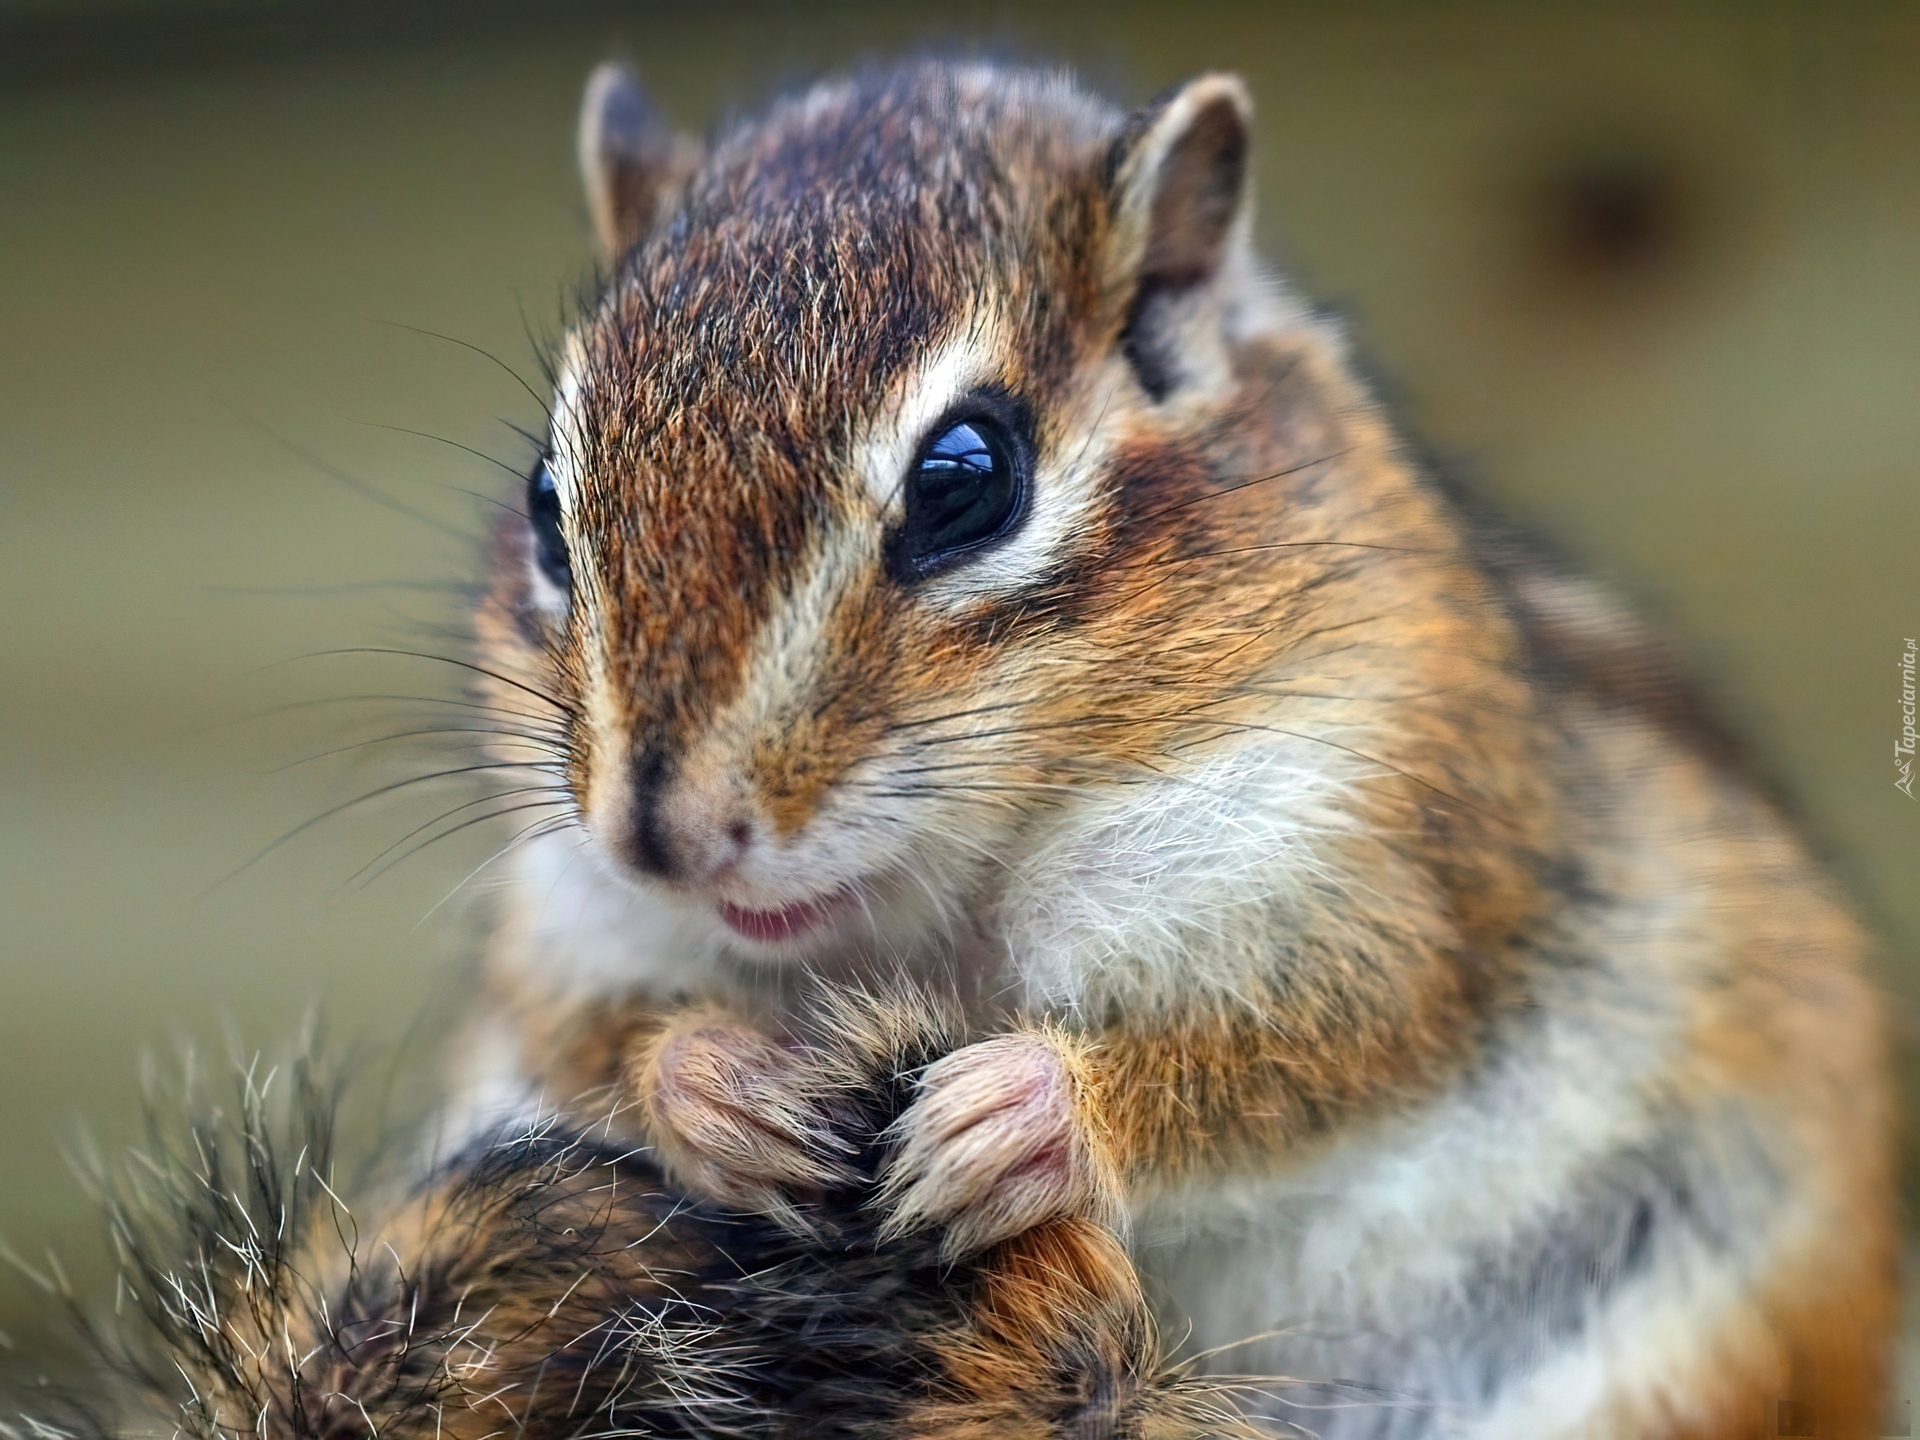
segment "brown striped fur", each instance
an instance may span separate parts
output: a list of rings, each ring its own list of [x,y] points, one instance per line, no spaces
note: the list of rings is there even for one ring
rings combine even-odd
[[[569,799],[527,842],[494,945],[494,1000],[474,1030],[470,1093],[510,1108],[517,1093],[624,1086],[631,1126],[703,1192],[800,1213],[833,1170],[814,1121],[821,1081],[793,1057],[821,976],[911,975],[952,989],[973,1041],[925,1073],[888,1182],[896,1228],[940,1227],[958,1255],[1065,1215],[1131,1215],[1172,1323],[1273,1329],[1304,1315],[1380,1333],[1324,1363],[1461,1409],[1483,1433],[1737,1435],[1783,1386],[1813,1385],[1833,1435],[1861,1436],[1881,1393],[1893,1291],[1885,1065],[1861,934],[1786,825],[1699,724],[1660,652],[1602,596],[1479,527],[1419,466],[1350,363],[1340,334],[1251,259],[1247,98],[1236,80],[1208,76],[1127,117],[1049,75],[930,63],[815,88],[738,127],[601,231],[629,244],[562,349],[551,452],[571,584],[542,580],[529,527],[507,521],[479,627],[493,704],[522,714]],[[952,401],[972,393],[1019,415],[1033,459],[1032,510],[1004,540],[931,579],[904,578],[893,556],[905,468]],[[1349,1283],[1303,1237],[1332,1193],[1381,1267]],[[793,942],[743,941],[724,917],[842,906]],[[1431,1255],[1386,1244],[1407,1211],[1364,1172],[1432,1207]],[[1489,1174],[1399,1171],[1399,1147],[1498,1158]],[[1329,1419],[1338,1433],[1427,1434],[1435,1409]],[[1552,1365],[1607,1375],[1585,1410],[1554,1410]],[[1506,1232],[1474,1230],[1476,1183],[1511,1198]],[[1236,1243],[1234,1204],[1293,1227]],[[1447,1274],[1387,1299],[1358,1299],[1429,1262]],[[1676,1337],[1633,1350],[1634,1304]]]

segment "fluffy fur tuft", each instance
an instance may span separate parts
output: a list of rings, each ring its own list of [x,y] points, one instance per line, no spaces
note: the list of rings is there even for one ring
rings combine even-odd
[[[120,1319],[97,1328],[119,1400],[14,1428],[47,1440],[116,1440],[171,1433],[201,1440],[523,1436],[780,1437],[924,1437],[929,1440],[1108,1435],[1162,1439],[1247,1434],[1224,1387],[1184,1380],[1159,1364],[1157,1337],[1122,1249],[1110,1232],[1078,1216],[1056,1220],[958,1266],[943,1258],[939,1231],[888,1238],[872,1200],[916,1072],[946,1051],[954,1030],[928,1002],[840,997],[833,1030],[813,1054],[834,1083],[830,1106],[844,1179],[821,1192],[798,1226],[693,1200],[670,1184],[651,1155],[607,1143],[607,1133],[558,1116],[478,1142],[369,1221],[331,1183],[331,1097],[296,1072],[294,1101],[276,1121],[262,1087],[246,1086],[235,1121],[202,1120],[139,1168],[139,1191],[111,1209],[122,1262]]]

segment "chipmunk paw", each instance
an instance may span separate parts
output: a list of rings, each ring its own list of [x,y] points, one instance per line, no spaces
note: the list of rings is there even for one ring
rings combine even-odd
[[[943,1249],[951,1259],[963,1256],[1062,1216],[1081,1215],[1115,1226],[1121,1216],[1115,1169],[1090,1117],[1090,1086],[1085,1058],[1065,1037],[1038,1032],[997,1036],[957,1050],[926,1069],[915,1102],[895,1126],[900,1145],[884,1176],[883,1197],[893,1210],[881,1230],[887,1238],[937,1226],[945,1226]]]
[[[637,1086],[643,1100],[650,1138],[670,1172],[687,1189],[733,1208],[758,1212],[797,1227],[804,1223],[796,1203],[852,1176],[840,1159],[851,1147],[828,1127],[825,1088],[807,1057],[744,1025],[707,1014],[693,1014],[671,1025],[640,1058]]]

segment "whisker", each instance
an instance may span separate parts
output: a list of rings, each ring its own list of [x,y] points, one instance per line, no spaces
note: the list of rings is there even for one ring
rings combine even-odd
[[[1076,795],[1086,794],[1086,787],[1059,783],[1037,782],[1030,784],[1004,784],[1000,785],[978,784],[921,784],[903,787],[882,788],[885,782],[869,782],[858,786],[868,793],[891,798],[910,798],[916,795],[942,793],[971,794],[1001,793],[1030,796],[1037,791],[1058,791]]]
[[[427,838],[391,860],[360,883],[359,889],[365,889],[394,868],[424,851],[431,846],[473,827],[529,810],[550,808],[567,803],[559,799],[530,802],[475,816]]]
[[[572,715],[573,709],[568,703],[537,688],[478,664],[432,653],[386,647],[361,646],[319,651],[263,667],[265,671],[294,661],[359,654],[372,654],[421,659],[456,667],[493,679],[541,700],[565,715]]]
[[[1305,691],[1237,687],[1228,693],[1178,710],[1146,715],[1092,715],[921,738],[911,742],[914,749],[929,749],[981,740],[1061,730],[1097,729],[1173,722],[1198,716],[1204,709],[1231,703],[1243,693],[1252,693],[1281,698],[1301,698],[1334,700],[1357,704],[1390,705],[1404,703],[1404,697],[1363,697]],[[1132,683],[1171,688],[1185,688],[1184,682],[1172,678],[1161,681],[1146,680]]]
[[[544,724],[552,720],[551,716],[525,712],[469,700],[450,697],[397,694],[364,693],[351,695],[322,697],[276,705],[238,717],[234,720],[218,722],[212,728],[243,723],[250,723],[299,710],[349,703],[393,702],[442,705],[483,711]]]
[[[1438,554],[1435,550],[1360,542],[1326,541],[1293,541],[1256,545],[1130,562],[1112,567],[1115,571],[1175,571],[1181,567],[1212,559],[1269,551],[1329,548],[1402,554]],[[1117,609],[1167,583],[1171,577],[1171,573],[1164,573],[1134,589],[1114,597],[1111,603]]]
[[[1320,736],[1273,727],[1241,722],[1213,721],[1208,723],[1242,730],[1269,733],[1327,746],[1390,771],[1432,792],[1511,828],[1514,823],[1511,819],[1474,801],[1468,799],[1388,761]],[[1188,746],[1173,747],[1177,751]]]
[[[1409,554],[1446,554],[1444,550],[1433,547],[1398,546],[1371,542],[1353,542],[1329,540],[1310,540],[1256,544],[1128,563],[1112,567],[1116,570],[1139,570],[1160,568],[1237,555],[1283,550],[1317,548],[1334,548]]]
[[[373,323],[400,329],[455,345],[482,357],[512,377],[546,414],[550,425],[554,418],[546,400],[513,368],[483,348],[470,342],[423,328],[400,322],[369,317],[362,317]]]
[[[536,333],[532,322],[526,311],[524,296],[516,296],[516,304],[523,331],[536,364],[550,391],[558,387],[558,363],[551,340]],[[598,295],[605,276],[596,279],[588,294]]]
[[[1026,763],[1003,756],[989,756],[966,760],[960,760],[922,766],[907,767],[887,772],[889,778],[910,776],[964,769],[998,768],[1003,769]],[[1084,766],[1091,772],[1111,763],[1105,757],[1077,756],[1048,757],[1048,764],[1061,763]]]
[[[217,401],[236,418],[269,438],[286,450],[366,500],[424,525],[470,546],[476,543],[476,538],[388,494],[376,486],[327,461],[253,417]]]
[[[1078,467],[1097,436],[1119,387],[1117,383],[1110,387],[1080,449],[1076,454],[1072,463],[1066,469],[1070,471]]]
[[[1349,447],[1309,460],[1199,496],[1176,502],[1137,518],[1133,523],[1146,523],[1170,513],[1296,474],[1312,467],[1342,458],[1350,452]]]
[[[528,768],[526,762],[497,762],[452,768],[394,782],[335,805],[286,832],[211,886],[203,894],[210,893],[228,883],[295,838],[323,822],[358,806],[409,787],[461,775],[495,770]]]
[[[1203,668],[1203,672],[1217,668],[1276,631],[1287,627],[1287,622],[1283,620],[1268,626],[1258,628],[1241,644],[1226,652],[1211,659]],[[1386,618],[1382,615],[1372,615],[1314,629],[1296,637],[1296,641],[1315,638],[1343,630],[1376,623]]]
[[[945,714],[890,724],[881,733],[892,734],[901,731],[984,713],[989,713],[1022,706],[1030,702],[1021,699],[949,712]]]
[[[260,597],[319,598],[384,591],[401,591],[438,594],[468,594],[473,587],[464,582],[442,581],[393,581],[372,581],[303,586],[265,586],[209,585],[200,587],[205,594]]]
[[[562,831],[575,823],[571,815],[545,820],[536,820],[518,832],[503,846],[460,880],[438,901],[422,915],[416,926],[423,924],[476,876],[519,846]]]
[[[1130,717],[1077,717],[1072,719],[1034,723],[959,734],[945,737],[934,737],[914,742],[917,746],[927,746],[971,740],[983,740],[1019,734],[1039,733],[1059,729],[1090,728],[1101,726],[1128,725],[1136,722]]]
[[[451,439],[418,429],[385,423],[361,420],[351,416],[340,414],[339,418],[350,424],[426,439],[449,446],[494,465],[517,480],[524,482],[526,478],[524,472],[509,463],[476,448]]]
[[[1004,857],[987,844],[947,826],[937,826],[928,831],[943,844],[957,845],[975,851],[982,858],[996,864],[1010,874],[1014,873],[1014,866]]]
[[[460,734],[491,735],[508,742],[519,742],[519,747],[533,750],[557,760],[562,757],[556,743],[516,731],[481,727],[435,727],[394,733],[331,748],[287,763],[268,772],[272,774],[282,774],[311,763],[373,746],[429,736]],[[467,750],[484,749],[480,746],[468,746]]]
[[[1158,716],[1122,721],[1093,716],[1077,722],[1047,722],[1031,727],[1007,727],[1002,731],[982,734],[1017,734],[1026,729],[1047,730],[1083,725],[1088,728],[1125,723],[1170,723],[1191,719],[1198,724],[1229,732],[1264,733],[1325,745],[1392,772],[1443,797],[1511,827],[1512,819],[1392,763],[1328,738],[1279,727],[1218,718],[1207,718],[1202,711],[1226,701],[1215,700]],[[974,736],[937,737],[922,744],[956,743]],[[1166,753],[1170,756],[1205,742],[1191,741],[1170,747]],[[966,762],[954,762],[953,766],[921,767],[927,771],[963,767]],[[913,768],[895,774],[922,773]],[[1384,699],[1376,703],[1389,704],[1395,701]]]
[[[525,521],[528,517],[525,512],[517,506],[481,491],[474,490],[460,486],[442,484],[438,482],[421,482],[458,494],[463,495],[490,505],[504,512],[518,517]]]
[[[522,439],[543,451],[549,443],[547,437],[528,430],[510,419],[501,418],[500,422]]]
[[[544,803],[561,804],[569,793],[565,786],[541,785],[519,787],[490,794],[454,807],[417,826],[384,848],[342,882],[339,889],[343,890],[365,875],[394,851],[424,832],[464,812],[483,805],[527,794],[548,793],[561,797]],[[385,873],[383,869],[370,878],[378,878],[378,873]]]

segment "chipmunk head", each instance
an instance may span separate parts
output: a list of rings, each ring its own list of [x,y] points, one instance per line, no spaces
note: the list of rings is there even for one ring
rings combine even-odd
[[[1205,764],[1231,763],[1275,706],[1271,686],[1325,674],[1331,632],[1373,618],[1401,592],[1364,572],[1410,521],[1401,503],[1339,480],[1389,449],[1359,396],[1339,390],[1327,338],[1258,274],[1250,257],[1249,98],[1238,79],[1210,74],[1127,116],[1048,74],[932,63],[824,86],[785,102],[702,151],[661,127],[628,76],[606,69],[590,85],[580,136],[590,204],[613,265],[605,288],[561,346],[550,444],[531,476],[526,523],[510,526],[487,634],[494,660],[555,700],[571,802],[603,860],[749,953],[794,957],[879,928],[891,949],[1003,901],[1020,860]],[[1352,762],[1335,747],[1290,770],[1304,787]]]

